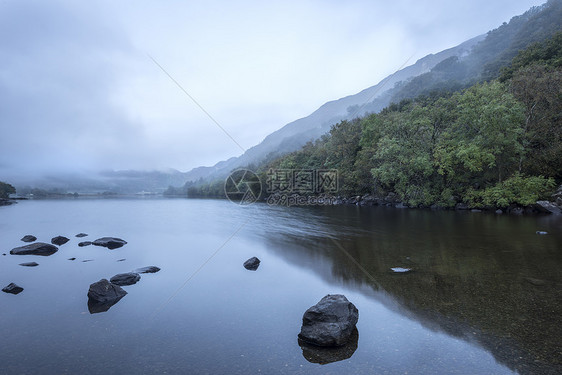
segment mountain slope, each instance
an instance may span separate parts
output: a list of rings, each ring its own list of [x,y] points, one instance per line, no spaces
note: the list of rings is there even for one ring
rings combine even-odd
[[[428,72],[441,62],[452,57],[462,57],[468,55],[475,46],[486,37],[482,35],[467,41],[457,46],[435,54],[431,54],[419,60],[414,64],[398,71],[384,79],[379,83],[356,94],[326,103],[310,115],[292,122],[267,136],[260,144],[249,149],[242,156],[218,163],[212,167],[199,167],[185,174],[189,181],[195,181],[201,178],[206,179],[225,177],[233,169],[263,162],[266,158],[297,150],[308,142],[318,138],[327,132],[333,124],[345,119],[349,119],[380,110],[389,104],[391,97],[387,94],[398,83]]]

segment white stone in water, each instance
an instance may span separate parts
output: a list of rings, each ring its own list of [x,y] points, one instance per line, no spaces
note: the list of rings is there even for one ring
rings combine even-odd
[[[549,234],[545,231],[536,231],[536,234],[541,235],[546,235]]]
[[[404,273],[412,271],[412,269],[410,268],[394,267],[396,268],[391,268],[392,271],[396,273]]]

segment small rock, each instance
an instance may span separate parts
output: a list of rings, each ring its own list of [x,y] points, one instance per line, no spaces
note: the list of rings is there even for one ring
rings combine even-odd
[[[409,268],[395,267],[390,269],[395,273],[407,273],[413,271],[413,269]]]
[[[141,274],[146,273],[155,273],[160,271],[160,268],[155,266],[149,266],[145,267],[139,268],[134,271],[133,272]]]
[[[88,291],[88,307],[91,314],[106,311],[124,297],[128,293],[117,285],[111,283],[106,279],[102,279],[99,281],[91,284]]]
[[[38,263],[34,262],[27,262],[25,263],[21,263],[18,265],[22,266],[31,267],[35,267],[39,265]]]
[[[104,237],[102,238],[96,239],[92,244],[96,246],[99,246],[106,247],[111,250],[114,249],[119,248],[127,244],[127,242],[119,238],[109,237]]]
[[[471,212],[476,213],[480,213],[483,211],[479,209],[471,209]]]
[[[56,246],[50,244],[39,242],[37,242],[32,244],[20,247],[15,248],[10,251],[10,254],[15,255],[33,255],[48,256],[53,254],[59,250]]]
[[[75,237],[80,238],[88,236],[88,234],[84,233],[80,233],[76,235],[75,236]]]
[[[52,244],[57,245],[59,246],[64,244],[68,242],[69,240],[70,239],[63,236],[58,236],[53,238],[52,237],[51,242]]]
[[[499,209],[494,212],[497,214],[503,214],[503,211],[500,209]]]
[[[16,295],[20,293],[24,290],[23,288],[13,283],[10,283],[10,284],[3,288],[2,290],[3,292],[12,294]]]
[[[117,262],[121,262],[127,260],[124,258],[122,259],[117,260]]]
[[[253,257],[244,262],[243,266],[248,270],[254,271],[258,269],[259,266],[261,261],[256,257]]]
[[[85,260],[81,261],[83,262],[90,262],[94,260],[91,259],[87,259]]]
[[[549,233],[545,231],[536,231],[536,234],[539,235],[546,235]]]
[[[455,210],[468,210],[469,208],[467,204],[463,203],[457,203],[455,207]]]
[[[131,285],[135,284],[139,281],[141,277],[138,273],[130,272],[128,273],[124,273],[113,276],[110,280],[111,283],[116,285],[123,286]]]
[[[31,235],[26,235],[20,239],[22,240],[20,241],[27,242],[33,242],[37,240],[37,238],[35,236]]]
[[[77,259],[74,257],[70,258],[67,259],[73,261]]]
[[[92,245],[92,242],[90,241],[83,241],[85,242],[81,242],[77,245],[80,247],[83,247]]]
[[[328,347],[345,345],[349,341],[358,321],[358,309],[342,295],[327,295],[315,305],[308,309],[303,316],[303,321],[299,338],[303,341],[309,344]]]

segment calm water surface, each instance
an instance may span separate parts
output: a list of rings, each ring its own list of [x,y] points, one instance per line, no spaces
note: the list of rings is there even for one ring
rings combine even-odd
[[[0,257],[0,288],[13,281],[25,289],[20,295],[0,294],[0,374],[109,374],[113,373],[168,374],[552,374],[562,373],[562,220],[551,217],[510,217],[483,214],[352,207],[281,208],[258,204],[243,208],[226,201],[167,199],[76,200],[23,201],[16,205],[0,208],[0,252],[8,255]],[[342,293],[359,308],[358,340],[340,351],[322,351],[300,347],[297,339],[303,312],[326,294]],[[163,269],[155,274],[143,274],[138,284],[124,287],[129,294],[105,313],[89,314],[86,296],[90,283],[151,264]],[[58,234],[72,239],[50,257],[9,255],[9,250],[23,244],[19,238],[30,233],[45,243]],[[114,250],[92,246],[80,248],[77,243],[105,236],[123,237],[129,244]],[[241,264],[254,255],[263,261],[256,272],[245,270]],[[414,268],[412,273],[393,274],[391,267]],[[17,264],[34,260],[39,267],[22,267]],[[81,231],[90,235],[82,240],[73,236]],[[537,229],[549,232],[546,236],[535,235]]]

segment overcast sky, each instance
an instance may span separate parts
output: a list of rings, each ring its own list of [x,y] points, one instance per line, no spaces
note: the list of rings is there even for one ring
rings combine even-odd
[[[244,149],[253,146],[287,123],[310,114],[325,102],[356,93],[376,83],[399,68],[413,55],[408,65],[430,53],[436,53],[492,29],[544,0],[394,1],[291,1],[52,1],[0,0],[0,180],[18,177],[13,174],[36,175],[50,172],[107,169],[153,169],[174,168],[184,171],[202,165],[210,165],[241,153],[240,148],[219,129],[174,83],[148,56],[153,57]]]

